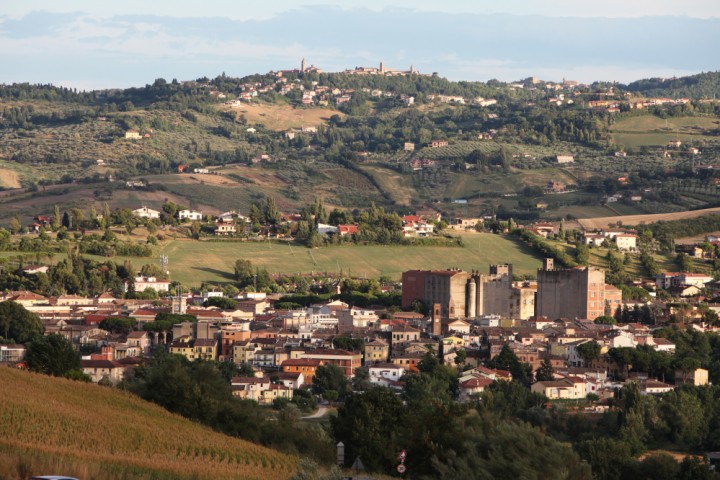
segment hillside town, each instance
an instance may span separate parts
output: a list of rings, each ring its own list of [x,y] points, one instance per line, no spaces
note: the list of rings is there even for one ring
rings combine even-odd
[[[401,390],[405,374],[418,372],[418,364],[433,354],[443,363],[460,368],[459,401],[469,401],[495,381],[512,381],[513,373],[503,368],[489,368],[494,359],[509,353],[527,367],[526,385],[551,400],[583,400],[594,397],[603,406],[626,382],[637,382],[643,394],[663,393],[685,383],[704,385],[709,382],[707,369],[691,368],[676,371],[673,379],[653,377],[646,372],[634,371],[612,352],[623,348],[652,350],[664,356],[673,356],[676,345],[653,332],[672,325],[702,331],[717,331],[718,324],[706,322],[707,312],[720,313],[720,304],[624,301],[620,290],[605,282],[605,271],[594,267],[557,268],[552,259],[546,259],[535,280],[515,280],[512,265],[490,265],[488,274],[451,268],[444,270],[409,270],[403,273],[401,283],[387,287],[401,289],[402,309],[359,307],[337,300],[291,309],[276,308],[281,295],[244,291],[232,298],[232,308],[207,307],[211,300],[226,297],[222,291],[188,292],[167,296],[171,282],[141,275],[132,280],[136,293],[152,289],[162,297],[155,301],[115,298],[107,292],[92,298],[73,295],[46,297],[27,291],[3,292],[0,301],[14,302],[41,318],[45,333],[63,336],[79,351],[92,353],[82,356],[81,369],[92,381],[119,384],[160,347],[191,361],[204,360],[232,363],[250,368],[244,376],[232,377],[233,395],[269,406],[279,398],[292,399],[294,391],[309,388],[319,366],[334,365],[350,380],[363,368],[371,384]],[[691,296],[715,287],[711,276],[685,273],[660,273],[651,288]],[[26,346],[14,344],[1,346],[0,362],[22,366]],[[584,235],[588,242],[608,238],[623,242],[632,237],[625,231]],[[125,332],[111,328],[121,320],[132,320]],[[613,317],[626,318],[629,311],[635,315],[635,321],[616,323]],[[25,271],[31,275],[48,268],[26,266]],[[155,328],[162,318],[171,320],[164,330]],[[628,242],[624,249],[634,250]]]

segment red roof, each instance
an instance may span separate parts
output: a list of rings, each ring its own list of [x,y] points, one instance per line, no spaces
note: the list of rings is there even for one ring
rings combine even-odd
[[[338,225],[338,231],[341,233],[354,234],[358,232],[358,226],[354,225]]]

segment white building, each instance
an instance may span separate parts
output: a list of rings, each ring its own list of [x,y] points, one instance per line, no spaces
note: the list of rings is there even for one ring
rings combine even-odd
[[[151,209],[145,206],[141,207],[141,208],[133,210],[133,215],[143,218],[158,219],[160,216],[160,212],[156,210]]]
[[[143,292],[148,289],[153,289],[159,293],[169,291],[170,282],[163,280],[159,280],[155,277],[148,277],[140,276],[134,278],[134,290],[137,292]],[[129,282],[125,282],[124,287],[126,293],[129,289]]]
[[[202,221],[203,217],[202,212],[193,210],[182,210],[178,212],[178,218],[181,220]]]

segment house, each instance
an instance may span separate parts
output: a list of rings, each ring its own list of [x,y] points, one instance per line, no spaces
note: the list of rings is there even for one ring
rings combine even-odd
[[[342,369],[346,377],[351,378],[354,374],[356,369],[361,366],[361,358],[362,356],[360,352],[353,352],[337,349],[317,349],[304,354],[303,358],[320,360],[325,363],[334,365]]]
[[[202,221],[203,217],[202,212],[193,210],[189,210],[185,209],[187,210],[182,210],[178,212],[178,218],[181,220]]]
[[[292,372],[279,372],[277,375],[277,379],[280,383],[286,387],[293,389],[300,389],[306,382],[303,373],[299,372],[296,373]]]
[[[415,150],[415,144],[411,142],[405,142],[404,145],[404,151],[406,151],[411,152]]]
[[[358,226],[356,225],[338,225],[338,233],[340,236],[353,235],[358,233]]]
[[[169,292],[170,281],[159,280],[155,277],[150,277],[140,276],[134,278],[133,282],[134,284],[134,290],[137,292],[143,292],[149,289],[153,289],[157,292]],[[124,291],[128,293],[130,282],[126,281],[124,284]]]
[[[138,131],[134,130],[129,130],[125,132],[124,137],[126,139],[134,140],[141,139],[142,137],[140,133]]]
[[[26,349],[24,345],[12,344],[7,345],[0,345],[0,364],[14,364],[22,361],[25,357]]]
[[[392,388],[401,388],[398,382],[406,374],[406,369],[402,366],[391,363],[377,363],[369,368],[370,384]]]
[[[156,210],[151,209],[145,206],[141,207],[141,208],[133,210],[133,214],[141,218],[157,219],[160,218],[160,212]]]
[[[675,386],[686,384],[697,386],[709,385],[709,373],[707,369],[698,368],[690,371],[676,370],[675,375]]]
[[[304,381],[307,384],[312,384],[313,378],[318,367],[324,364],[323,360],[304,358],[298,358],[294,359],[288,359],[283,361],[281,365],[284,373],[299,373],[303,375]]]
[[[434,148],[445,147],[449,145],[449,142],[446,140],[434,140],[430,142],[429,146],[430,148]]]
[[[216,360],[218,355],[218,343],[217,339],[213,338],[200,338],[195,340],[193,344],[194,354],[194,359],[209,360]]]
[[[149,332],[143,331],[133,331],[128,334],[126,341],[127,345],[135,347],[139,349],[143,356],[149,355],[150,351],[151,344],[151,340]]]
[[[574,163],[574,157],[571,155],[557,155],[556,158],[556,163],[561,164]]]
[[[103,360],[81,360],[80,365],[83,372],[91,378],[92,382],[97,383],[104,378],[107,378],[114,386],[124,378],[127,366],[114,360],[105,359]]]
[[[542,394],[551,400],[584,399],[586,396],[586,385],[584,380],[578,377],[568,377],[560,380],[546,381],[539,381],[532,385],[531,392]]]
[[[378,363],[387,362],[389,358],[389,345],[384,339],[377,338],[364,344],[364,356],[365,364],[368,365]]]
[[[619,251],[629,251],[633,252],[637,250],[637,235],[633,234],[619,234],[614,237],[615,242],[617,245]]]
[[[35,265],[26,265],[21,268],[22,273],[25,275],[36,275],[39,273],[47,273],[49,267],[45,266]]]
[[[670,385],[660,381],[653,379],[644,379],[639,382],[640,386],[640,393],[645,395],[654,394],[661,394],[666,393],[671,391],[675,388]]]
[[[237,232],[237,228],[234,222],[217,222],[215,229],[215,236],[226,236],[233,235]]]
[[[231,387],[233,396],[242,399],[253,400],[262,405],[271,405],[275,399],[292,399],[293,393],[293,389],[284,385],[277,384],[273,384],[268,377],[233,377],[231,381]]]
[[[488,387],[495,381],[488,378],[480,377],[475,377],[459,382],[459,402],[465,402],[470,400],[484,391]]]
[[[420,338],[420,330],[409,326],[396,326],[398,327],[393,327],[392,332],[391,339],[393,350],[407,345],[413,342],[417,342]]]

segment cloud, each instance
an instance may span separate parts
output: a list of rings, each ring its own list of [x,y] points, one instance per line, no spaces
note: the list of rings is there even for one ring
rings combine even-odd
[[[303,56],[326,72],[382,62],[391,67],[407,68],[412,64],[422,72],[435,72],[456,80],[514,80],[534,75],[555,79],[565,77],[587,82],[595,79],[629,81],[648,76],[676,75],[718,68],[710,54],[696,45],[720,45],[720,20],[667,17],[627,19],[547,17],[524,15],[439,13],[397,8],[380,10],[319,6],[298,8],[265,20],[236,20],[220,17],[185,18],[134,14],[106,16],[85,13],[63,14],[33,13],[18,19],[0,18],[0,46],[4,62],[0,82],[73,82],[84,85],[111,86],[143,85],[158,77],[186,79],[225,73],[239,76],[297,65]]]

